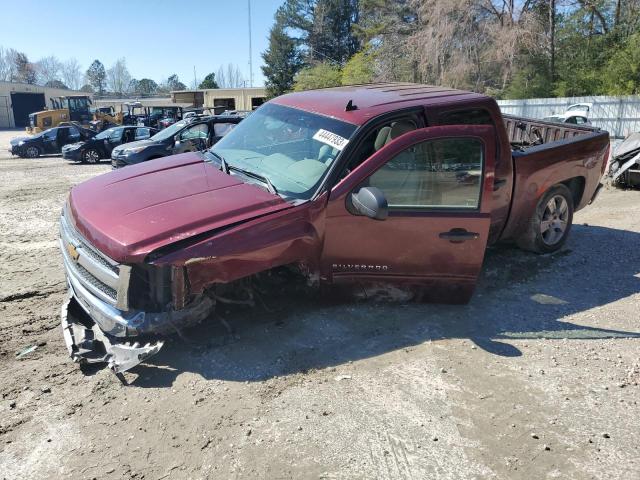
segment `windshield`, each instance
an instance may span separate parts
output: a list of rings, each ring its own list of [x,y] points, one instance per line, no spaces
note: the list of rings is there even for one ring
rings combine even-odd
[[[96,135],[95,136],[94,138],[99,140],[106,139],[112,135],[112,134],[118,130],[122,130],[122,127],[116,127],[114,128],[110,128],[103,131]]]
[[[351,137],[357,127],[351,124],[292,108],[273,104],[265,104],[240,123],[210,150],[223,157],[230,166],[248,170],[268,179],[280,193],[290,198],[309,199]]]
[[[154,141],[163,141],[173,136],[180,131],[183,127],[187,125],[187,121],[180,121],[161,131],[155,135],[149,138]]]
[[[550,117],[545,117],[543,120],[551,122],[562,123],[564,123],[565,120],[564,117],[560,116],[548,116]]]

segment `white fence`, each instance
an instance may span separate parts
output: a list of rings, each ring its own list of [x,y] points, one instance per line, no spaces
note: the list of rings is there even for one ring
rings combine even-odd
[[[517,100],[499,100],[498,103],[503,113],[538,119],[555,114],[563,113],[569,105],[579,103],[594,103],[589,115],[589,119],[593,125],[608,131],[613,138],[623,138],[634,132],[640,132],[640,96],[634,96],[622,96],[618,97],[600,96],[529,99]]]

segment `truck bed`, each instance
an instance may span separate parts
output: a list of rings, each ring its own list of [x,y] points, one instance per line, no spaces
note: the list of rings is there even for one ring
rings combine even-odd
[[[505,126],[512,148],[514,182],[509,219],[501,237],[503,239],[514,239],[521,235],[533,213],[539,197],[554,184],[563,183],[574,193],[574,207],[576,211],[587,205],[592,198],[601,180],[609,147],[609,133],[597,128],[553,123],[504,115]]]
[[[532,146],[557,142],[570,139],[579,136],[591,135],[603,132],[599,129],[592,126],[581,126],[569,124],[562,124],[527,118],[508,115],[503,115],[505,127],[510,143],[515,150],[523,150]]]

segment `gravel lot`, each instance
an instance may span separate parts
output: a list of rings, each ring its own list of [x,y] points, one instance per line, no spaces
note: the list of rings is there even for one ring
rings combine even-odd
[[[228,313],[233,335],[213,320],[191,330],[188,339],[172,338],[157,357],[126,374],[131,385],[124,388],[110,371],[100,370],[84,374],[68,359],[59,324],[59,309],[66,290],[57,244],[57,219],[69,187],[110,169],[108,165],[71,165],[57,156],[30,160],[9,157],[7,143],[19,131],[2,131],[0,139],[0,478],[32,478],[115,479],[214,478],[567,479],[625,479],[640,478],[640,192],[606,190],[596,204],[575,215],[575,228],[564,250],[552,256],[538,256],[503,246],[487,252],[481,283],[471,303],[465,306],[363,302],[341,303],[299,298],[273,305],[274,312],[245,309]],[[38,348],[18,359],[15,354],[30,346]]]

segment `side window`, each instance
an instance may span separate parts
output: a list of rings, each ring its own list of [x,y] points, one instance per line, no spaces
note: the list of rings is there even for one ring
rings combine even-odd
[[[180,139],[183,140],[199,138],[206,139],[208,135],[208,125],[203,123],[204,124],[199,124],[194,126],[187,129],[180,135]]]
[[[493,119],[488,111],[484,109],[478,108],[477,109],[459,110],[458,111],[442,112],[438,117],[438,125],[494,125]]]
[[[123,130],[125,129],[115,129],[109,136],[109,141],[112,142],[119,142],[122,138]]]
[[[150,137],[150,129],[148,128],[137,128],[135,132],[135,140],[139,140],[146,139]]]
[[[80,136],[80,131],[76,128],[69,128],[68,131],[68,136],[69,140],[80,140],[81,134]]]
[[[575,119],[576,119],[576,123],[579,125],[587,123],[587,119],[584,117],[580,116],[576,116]]]
[[[395,120],[379,126],[369,133],[361,143],[353,154],[348,164],[342,173],[340,178],[344,178],[349,172],[357,167],[365,160],[389,143],[404,134],[417,129],[419,124],[415,118],[405,118],[403,119]]]
[[[57,135],[57,130],[49,130],[44,133],[44,139],[47,140],[55,140]]]
[[[577,120],[578,117],[574,116],[571,116],[565,120],[565,123],[573,124],[577,124],[578,123]]]
[[[214,125],[214,135],[217,137],[222,137],[231,131],[236,125],[237,124],[231,123],[217,123],[215,124]]]
[[[402,152],[389,161],[369,178],[369,185],[381,189],[387,198],[390,208],[440,209],[444,208],[459,209],[479,209],[483,172],[483,144],[479,139],[463,137],[436,139],[420,143]]]

